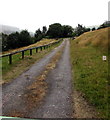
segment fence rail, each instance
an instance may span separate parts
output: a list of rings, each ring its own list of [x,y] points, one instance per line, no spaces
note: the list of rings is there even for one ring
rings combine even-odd
[[[51,46],[56,44],[62,41],[60,40],[58,40],[58,41],[44,45],[30,48],[24,49],[19,51],[13,52],[8,54],[0,55],[0,58],[9,56],[9,64],[12,64],[12,55],[19,53],[22,53],[22,59],[24,59],[25,55],[24,53],[26,53],[24,52],[29,50],[30,52],[30,57],[32,54],[32,50],[35,49],[36,49],[36,53],[37,53],[39,48],[42,52],[43,48],[45,49],[51,47]]]

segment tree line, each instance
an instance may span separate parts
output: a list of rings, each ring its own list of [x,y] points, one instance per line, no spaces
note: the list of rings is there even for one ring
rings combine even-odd
[[[2,51],[6,51],[6,50],[18,48],[32,44],[37,42],[44,38],[59,38],[68,37],[72,37],[73,29],[71,26],[67,25],[63,25],[63,26],[59,23],[55,23],[50,25],[49,26],[48,30],[46,26],[41,27],[43,28],[41,29],[43,30],[37,29],[35,32],[34,36],[31,36],[29,32],[27,30],[23,30],[20,32],[15,32],[8,35],[3,33],[2,34]]]
[[[35,32],[34,36],[31,36],[29,32],[27,30],[23,30],[20,32],[10,33],[12,34],[7,35],[3,33],[2,34],[2,51],[7,51],[5,50],[13,49],[29,45],[35,43],[39,41],[43,38],[60,38],[73,37],[78,36],[84,33],[85,32],[87,32],[91,30],[96,30],[95,28],[89,29],[91,28],[86,28],[85,26],[78,24],[79,25],[75,28],[70,27],[72,26],[66,25],[62,25],[59,23],[55,23],[50,25],[49,26],[48,30],[46,26],[41,27],[43,28],[41,29],[43,30],[37,29]],[[98,29],[104,28],[106,27],[110,27],[110,22],[108,22],[110,21],[106,22],[101,25],[100,25]]]

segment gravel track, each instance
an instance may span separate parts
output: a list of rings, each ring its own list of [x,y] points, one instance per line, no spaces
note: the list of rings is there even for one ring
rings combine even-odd
[[[46,79],[49,85],[49,89],[48,94],[45,99],[44,102],[40,108],[35,110],[34,111],[29,117],[32,118],[70,118],[70,117],[72,113],[72,100],[71,95],[72,91],[71,76],[71,68],[70,64],[69,47],[69,42],[70,41],[66,40],[66,45],[64,49],[63,53],[60,60],[59,61],[55,69],[52,70],[47,77],[47,79]]]

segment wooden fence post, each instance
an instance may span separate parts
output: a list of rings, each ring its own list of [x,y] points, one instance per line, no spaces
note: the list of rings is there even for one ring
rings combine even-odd
[[[24,59],[24,51],[22,51],[22,59]]]
[[[30,49],[30,55],[32,55],[32,49]]]
[[[9,57],[9,64],[12,64],[12,54],[10,54]]]
[[[38,48],[36,48],[36,54],[38,52]]]

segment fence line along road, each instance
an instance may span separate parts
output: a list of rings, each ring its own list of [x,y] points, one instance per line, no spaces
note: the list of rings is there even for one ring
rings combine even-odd
[[[45,49],[51,47],[51,46],[56,44],[62,41],[63,40],[58,40],[58,41],[44,45],[30,48],[18,51],[7,54],[1,55],[0,58],[9,56],[9,64],[12,64],[12,55],[19,53],[22,53],[22,59],[24,59],[25,55],[24,56],[24,52],[30,50],[30,55],[32,55],[32,50],[35,49],[36,49],[36,53],[37,53],[39,48],[42,52],[43,48]]]

